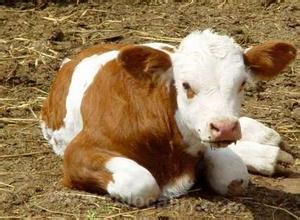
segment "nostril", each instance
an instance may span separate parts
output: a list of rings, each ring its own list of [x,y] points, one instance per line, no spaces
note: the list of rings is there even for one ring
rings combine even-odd
[[[210,127],[212,131],[213,130],[219,132],[220,130],[217,126],[212,123],[210,123]]]
[[[216,125],[214,123],[210,123],[210,128],[212,131],[213,132],[216,134],[218,134],[220,132],[220,128]]]
[[[210,131],[213,137],[216,141],[234,141],[240,139],[241,133],[240,125],[238,121],[224,120],[222,121],[218,121],[212,122],[208,125],[210,126]]]

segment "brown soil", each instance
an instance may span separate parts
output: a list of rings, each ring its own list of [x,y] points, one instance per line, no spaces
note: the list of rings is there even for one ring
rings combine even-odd
[[[264,177],[253,174],[248,192],[244,197],[234,198],[225,198],[215,194],[203,186],[185,196],[144,209],[136,209],[112,200],[107,196],[94,195],[64,188],[61,183],[61,173],[62,160],[54,154],[42,137],[38,124],[38,117],[42,101],[46,95],[54,75],[62,59],[86,47],[103,42],[123,42],[137,43],[149,41],[162,41],[175,44],[185,35],[195,29],[213,28],[218,31],[232,36],[245,47],[271,39],[281,39],[291,41],[299,48],[300,24],[299,16],[300,2],[296,0],[288,0],[284,3],[271,4],[267,7],[256,1],[192,1],[188,3],[168,1],[146,1],[139,0],[126,4],[122,1],[95,3],[66,4],[64,5],[51,3],[37,10],[32,3],[17,1],[15,6],[0,6],[0,217],[46,217],[80,217],[84,218],[154,216],[164,219],[169,217],[198,216],[210,218],[293,219],[300,215],[300,181],[299,177],[300,165],[298,158],[292,168],[294,173],[288,177]],[[248,84],[243,110],[243,114],[260,120],[276,130],[282,135],[284,142],[283,149],[300,159],[300,84],[300,58],[282,74],[272,81]]]

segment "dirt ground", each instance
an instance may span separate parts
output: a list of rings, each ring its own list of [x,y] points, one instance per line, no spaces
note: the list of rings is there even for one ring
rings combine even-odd
[[[86,47],[100,43],[116,43],[123,42],[138,43],[152,41],[168,42],[175,45],[188,33],[197,29],[212,28],[218,31],[232,36],[245,47],[271,39],[281,39],[290,41],[300,48],[300,2],[296,0],[279,1],[266,7],[258,1],[229,0],[225,1],[192,1],[186,2],[133,0],[127,1],[92,1],[77,4],[59,4],[49,3],[40,8],[35,8],[32,2],[19,1],[13,6],[0,5],[0,218],[49,217],[75,217],[93,219],[104,217],[125,217],[129,218],[149,216],[165,219],[172,217],[196,217],[234,219],[296,219],[300,214],[300,160],[296,159],[291,176],[264,177],[252,174],[249,192],[244,197],[226,198],[215,194],[204,186],[198,186],[186,196],[157,204],[144,209],[136,209],[120,203],[104,195],[96,195],[64,188],[61,183],[62,171],[62,159],[55,155],[42,137],[38,123],[38,117],[41,105],[46,96],[55,73],[64,57],[76,53]],[[246,99],[243,106],[243,114],[257,119],[275,129],[282,135],[284,142],[282,148],[292,154],[295,158],[300,158],[300,60],[299,55],[297,61],[277,78],[268,82],[253,82],[248,84],[246,90]]]

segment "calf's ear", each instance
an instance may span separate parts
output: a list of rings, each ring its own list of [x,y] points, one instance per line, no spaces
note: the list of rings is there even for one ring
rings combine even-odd
[[[274,77],[278,74],[291,62],[296,58],[296,52],[297,54],[296,48],[292,45],[288,43],[281,41],[269,41],[264,43],[250,48],[244,54],[244,60],[245,64],[249,67],[254,75],[261,79],[266,79],[266,80],[270,79]]]
[[[167,70],[171,67],[171,60],[168,54],[167,54],[162,51],[145,46],[128,46],[121,49],[119,54],[117,60],[127,72],[137,78],[142,79],[147,79],[145,78],[151,79],[159,77],[164,74],[165,74]]]

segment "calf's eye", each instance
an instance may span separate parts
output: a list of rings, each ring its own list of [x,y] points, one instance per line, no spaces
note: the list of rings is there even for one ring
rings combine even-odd
[[[194,92],[190,85],[186,82],[185,81],[182,85],[186,92],[187,98],[190,99],[194,97],[196,93]]]

